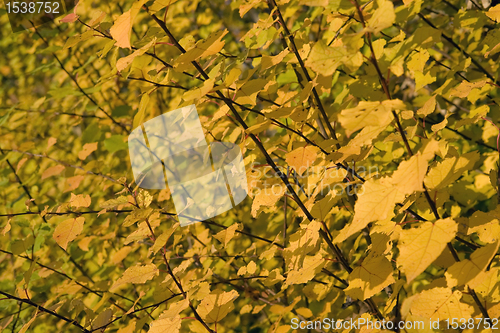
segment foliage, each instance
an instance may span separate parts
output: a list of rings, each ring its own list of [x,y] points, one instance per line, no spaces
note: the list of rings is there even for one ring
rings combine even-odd
[[[499,177],[499,97],[500,6],[477,1],[243,0],[169,0],[110,2],[82,0],[70,16],[16,35],[8,33],[6,15],[2,15],[0,77],[0,328],[7,332],[192,332],[288,332],[292,318],[307,320],[365,318],[398,322],[402,320],[497,318],[500,314],[498,246],[500,234]],[[180,228],[168,190],[142,190],[135,185],[130,166],[126,139],[131,130],[154,116],[195,103],[208,140],[236,142],[244,153],[250,194],[237,208],[207,221]],[[492,331],[466,328],[464,332]]]

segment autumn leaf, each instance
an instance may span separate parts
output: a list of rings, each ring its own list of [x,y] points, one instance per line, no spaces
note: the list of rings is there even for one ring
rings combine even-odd
[[[80,184],[83,180],[85,178],[83,175],[80,175],[76,176],[70,177],[66,179],[66,185],[64,191],[65,192],[69,192],[74,190],[78,188]]]
[[[88,143],[83,146],[82,150],[78,153],[78,157],[80,160],[84,160],[93,152],[97,150],[98,143],[96,142],[92,143]]]
[[[54,231],[53,236],[54,240],[66,251],[68,244],[72,241],[83,231],[83,227],[85,218],[81,216],[80,217],[67,219],[57,225]]]
[[[485,243],[494,243],[500,239],[500,207],[497,207],[496,209],[489,212],[485,212],[479,211],[473,213],[469,220],[469,228],[467,234],[470,235],[476,233],[480,240]]]
[[[286,160],[287,164],[291,167],[300,175],[301,175],[309,168],[313,166],[313,162],[317,159],[318,148],[310,146],[305,147],[297,148],[291,152],[286,154]]]
[[[214,238],[218,239],[220,242],[224,244],[224,247],[226,247],[231,239],[233,239],[234,236],[237,230],[240,230],[240,226],[238,223],[234,223],[234,224],[214,235]]]
[[[471,254],[470,259],[465,259],[452,265],[445,274],[449,287],[461,286],[468,284],[473,288],[481,281],[476,281],[472,282],[480,273],[484,271],[497,251],[500,243],[498,241],[494,243],[478,249]]]
[[[441,320],[458,318],[466,320],[470,318],[473,312],[473,307],[460,301],[462,297],[462,293],[457,290],[453,292],[448,288],[435,288],[426,290],[418,294],[411,304],[410,311],[414,315],[433,320],[437,319]]]
[[[103,311],[102,311],[92,323],[92,328],[94,332],[96,332],[101,333],[105,331],[107,326],[111,321],[111,319],[113,315],[113,311],[111,309],[107,309]]]
[[[386,28],[390,27],[395,21],[396,17],[393,4],[390,0],[377,0],[377,4],[378,8],[375,11],[372,16],[367,23],[368,27],[375,33],[377,33]]]
[[[417,227],[401,231],[400,241],[398,245],[400,254],[397,260],[398,265],[405,274],[408,283],[412,281],[426,269],[443,251],[448,243],[454,238],[457,231],[457,223],[450,218],[438,220],[434,223],[430,222],[424,222]]]
[[[325,261],[320,253],[313,256],[308,255],[303,258],[302,265],[297,269],[293,269],[288,272],[288,275],[284,283],[285,286],[296,284],[306,283],[313,279],[318,272],[324,267]]]
[[[262,206],[267,207],[271,207],[275,205],[279,199],[283,196],[284,190],[283,186],[276,185],[269,188],[260,189],[258,193],[254,198],[252,205],[251,213],[253,217],[256,217]]]
[[[426,176],[424,182],[429,189],[442,189],[458,179],[466,170],[470,170],[479,158],[479,154],[474,151],[457,157],[449,157],[438,163],[436,166],[432,167]]]
[[[404,103],[399,100],[388,100],[381,102],[368,102],[362,101],[355,107],[350,109],[346,109],[342,111],[339,117],[339,121],[349,137],[353,133],[367,126],[385,127],[392,121],[393,117],[391,111],[397,109],[401,110],[406,108]]]
[[[110,29],[110,33],[112,37],[116,40],[116,46],[123,48],[131,48],[130,39],[132,28],[133,23],[141,8],[148,0],[137,0],[132,6],[129,10],[125,12],[115,21],[113,25]]]
[[[160,318],[152,322],[149,331],[148,329],[148,333],[176,333],[180,332],[181,324],[182,320],[180,316],[178,314],[176,317],[172,318]]]
[[[153,264],[141,265],[139,264],[128,268],[118,280],[114,283],[110,289],[113,291],[118,289],[122,285],[130,283],[135,284],[143,284],[159,274],[158,268]]]
[[[88,207],[89,207],[91,203],[91,199],[89,195],[81,195],[83,194],[76,195],[72,193],[71,192],[71,196],[70,203],[73,208]]]
[[[402,161],[391,177],[385,177],[377,179],[371,179],[365,182],[358,194],[358,199],[355,204],[353,221],[341,230],[334,239],[334,243],[342,242],[355,233],[361,230],[371,222],[379,220],[384,220],[392,216],[395,204],[402,202],[406,196],[417,191],[423,191],[423,183],[426,173],[428,162],[438,150],[439,146],[438,142],[434,140],[427,141],[424,147],[407,161]]]
[[[198,304],[197,310],[202,319],[203,319],[208,323],[212,323],[221,321],[234,307],[234,301],[239,295],[237,291],[233,290],[229,292],[225,292],[220,290],[216,290],[203,299],[199,305]]]
[[[65,168],[63,165],[55,165],[57,166],[50,167],[43,172],[42,175],[41,179],[43,180],[49,177],[57,175],[61,173]]]
[[[394,282],[392,264],[383,256],[373,256],[369,255],[363,262],[350,273],[348,281],[350,285],[343,291],[348,295],[356,299],[364,300],[372,296]]]
[[[123,71],[124,69],[130,65],[135,58],[141,55],[142,55],[150,49],[156,42],[156,37],[154,37],[151,41],[142,47],[134,51],[134,52],[127,56],[119,59],[116,64],[116,67],[119,72]]]
[[[343,41],[339,39],[336,43],[329,47],[322,39],[316,43],[315,43],[305,63],[306,67],[307,66],[316,72],[328,76],[333,74],[338,67],[344,64],[349,64],[354,67],[359,67],[362,63],[362,54],[359,52],[352,52],[341,42]]]
[[[500,22],[500,4],[498,4],[495,6],[490,8],[486,13],[487,16],[491,19],[497,22]]]

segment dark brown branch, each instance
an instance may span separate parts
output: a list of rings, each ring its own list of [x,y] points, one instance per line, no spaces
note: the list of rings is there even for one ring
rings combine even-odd
[[[312,82],[313,81],[309,74],[301,56],[300,55],[295,42],[293,34],[291,34],[275,1],[276,0],[267,0],[271,10],[275,9],[278,16],[279,21],[284,30],[285,34],[290,42],[289,47],[295,55],[304,74],[308,82]],[[335,129],[333,127],[323,106],[323,104],[315,87],[313,87],[312,90],[313,95],[319,110],[326,124],[332,138],[337,140]],[[338,150],[340,147],[340,145],[337,141],[336,146]]]
[[[90,333],[92,332],[86,329],[81,325],[77,322],[61,315],[40,305],[39,305],[28,299],[20,298],[10,294],[0,291],[0,295],[2,295],[8,298],[8,299],[15,300],[22,303],[30,305],[37,308],[38,310],[49,314],[59,319],[67,322],[76,327],[77,327],[82,330],[82,332],[86,333]]]

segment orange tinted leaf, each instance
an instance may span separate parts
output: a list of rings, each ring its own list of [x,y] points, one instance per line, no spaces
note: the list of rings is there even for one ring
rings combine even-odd
[[[43,180],[49,177],[60,174],[65,168],[63,165],[56,165],[45,170],[42,174],[42,180]]]
[[[81,160],[85,160],[90,154],[96,150],[97,150],[98,143],[96,142],[92,143],[88,143],[84,145],[82,149],[78,154],[78,158]]]
[[[74,240],[83,230],[84,221],[85,221],[84,217],[80,216],[80,217],[68,219],[58,224],[53,233],[53,237],[58,244],[65,250],[67,249],[68,243]]]
[[[91,199],[89,195],[81,195],[83,194],[77,195],[71,193],[71,197],[70,202],[72,207],[76,208],[83,207],[89,207],[91,203]]]

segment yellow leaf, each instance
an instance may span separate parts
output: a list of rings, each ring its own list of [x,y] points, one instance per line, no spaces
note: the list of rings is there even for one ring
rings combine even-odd
[[[328,213],[329,213],[336,202],[334,199],[333,200],[329,194],[322,199],[315,203],[311,210],[310,211],[311,215],[316,219],[320,221],[325,221],[325,219]]]
[[[436,77],[430,72],[429,71],[424,74],[423,72],[417,72],[419,71],[415,72],[415,82],[416,84],[414,89],[417,91],[427,85],[436,81]]]
[[[330,46],[329,46],[322,40],[315,43],[305,63],[305,65],[316,72],[326,76],[332,75],[340,65],[345,64],[359,67],[363,60],[361,53],[357,50],[348,49],[340,39]]]
[[[58,224],[54,231],[53,236],[54,240],[65,250],[67,249],[68,243],[74,240],[83,230],[84,221],[85,221],[84,217],[80,216],[80,217],[68,219]]]
[[[149,8],[150,13],[154,13],[153,14],[162,9],[173,4],[179,0],[156,0]]]
[[[153,264],[142,265],[138,264],[139,265],[133,266],[128,268],[124,273],[113,285],[110,289],[110,291],[114,291],[119,287],[125,284],[131,283],[136,284],[143,284],[159,274],[158,268]]]
[[[133,320],[130,320],[127,326],[122,325],[124,326],[123,327],[119,329],[116,333],[134,333],[135,331],[136,324],[136,320],[135,319],[131,319]]]
[[[198,60],[199,58],[204,57],[218,53],[223,47],[225,43],[222,39],[228,32],[225,28],[224,30],[220,30],[210,35],[206,40],[202,40],[198,41],[194,47],[188,50],[177,58],[174,67],[178,67],[182,64],[189,64],[194,61]]]
[[[305,256],[302,266],[298,269],[289,271],[286,279],[284,283],[284,288],[288,287],[289,285],[306,283],[313,279],[317,273],[319,273],[324,266],[326,262],[322,255],[319,253],[314,256]]]
[[[153,208],[148,208],[144,209],[134,209],[131,213],[127,215],[123,222],[123,226],[126,227],[130,226],[135,223],[139,221],[144,220],[150,216],[153,212]]]
[[[406,64],[411,74],[415,75],[416,72],[423,72],[425,65],[428,60],[430,56],[427,50],[424,50],[420,49],[415,52],[414,52],[410,59]]]
[[[317,159],[318,148],[313,146],[307,146],[305,147],[300,147],[285,155],[287,164],[291,167],[301,176],[309,167],[312,167],[313,162]]]
[[[474,151],[464,154],[459,157],[453,157],[447,158],[440,162],[430,170],[424,180],[425,185],[430,189],[442,189],[455,181],[467,170],[471,170],[476,162],[478,161],[480,156],[478,152]]]
[[[232,68],[226,76],[225,75],[224,81],[224,85],[227,87],[231,86],[239,77],[241,75],[242,71],[240,68],[236,67],[237,68]],[[223,114],[225,115],[226,114],[228,110],[227,106],[221,108],[224,112]]]
[[[235,103],[245,104],[256,105],[256,99],[259,92],[264,89],[264,87],[270,82],[265,79],[257,78],[259,79],[254,79],[247,82],[242,85],[235,96]]]
[[[211,91],[214,85],[215,81],[214,77],[209,79],[204,81],[202,87],[193,90],[187,91],[183,94],[182,99],[183,97],[184,101],[199,100]]]
[[[11,226],[10,222],[11,220],[10,218],[7,222],[7,224],[3,227],[1,232],[0,232],[3,236],[4,235],[11,230]]]
[[[132,247],[128,246],[124,246],[126,247],[123,247],[111,257],[111,262],[116,265],[117,264],[121,262],[122,260],[126,258],[128,254],[132,251]]]
[[[117,64],[116,62],[116,67],[119,72],[123,71],[127,66],[131,64],[134,59],[138,56],[143,55],[146,51],[147,53],[148,49],[156,43],[156,37],[154,37],[150,42],[139,49],[136,50],[131,54],[125,57],[118,59]]]
[[[81,195],[83,194],[76,195],[72,193],[71,192],[71,196],[70,203],[73,208],[85,207],[89,207],[91,203],[91,199],[89,195]]]
[[[398,202],[402,202],[406,196],[403,193],[399,192],[398,187],[394,185],[388,177],[377,179],[370,179],[364,183],[362,190],[362,194],[359,195],[355,205],[355,213],[353,221],[343,228],[335,237],[333,242],[338,243],[342,242],[352,235],[360,231],[370,223],[377,220],[384,220],[393,215],[394,206]]]
[[[271,121],[270,120],[266,120],[250,127],[245,130],[247,133],[258,134],[263,131],[267,130],[270,126],[271,125]]]
[[[27,323],[22,326],[18,333],[24,333],[26,332],[37,317],[38,312],[38,308],[37,308],[34,315]]]
[[[86,237],[79,241],[78,243],[78,247],[84,251],[89,251],[89,245],[91,241],[96,237],[94,236],[89,236],[91,237]]]
[[[145,208],[149,207],[153,199],[153,196],[147,191],[143,189],[140,189],[138,194],[136,198],[137,200],[137,202],[140,208]]]
[[[449,268],[445,274],[449,288],[450,287],[460,286],[468,284],[473,288],[482,281],[471,281],[483,271],[484,271],[498,249],[500,243],[496,242],[497,243],[490,244],[482,248],[475,250],[470,257],[470,259],[466,259],[455,263]]]
[[[451,90],[450,95],[451,96],[455,96],[461,98],[465,98],[470,93],[472,89],[479,88],[483,87],[486,83],[488,81],[484,80],[480,80],[482,81],[472,82],[462,81],[459,85]]]
[[[490,8],[486,14],[489,18],[497,22],[500,22],[500,4]]]
[[[424,222],[417,227],[401,231],[398,247],[400,252],[397,262],[406,277],[408,283],[415,279],[419,275],[434,261],[436,260],[446,247],[448,243],[454,238],[458,228],[457,223],[450,218],[437,220],[435,223],[428,222]]]
[[[306,224],[304,223],[300,224],[300,229],[290,236],[289,240],[289,244],[283,252],[283,256],[290,269],[296,269],[301,267],[306,254],[315,249],[319,240],[319,230],[323,223],[316,221],[312,221]]]
[[[329,1],[327,0],[300,0],[299,3],[301,5],[314,6],[325,7],[327,6]]]
[[[138,0],[132,5],[131,9],[122,14],[114,23],[110,29],[110,33],[112,37],[116,40],[116,45],[122,48],[131,48],[130,39],[132,28],[133,23],[142,6],[148,1],[146,0]]]
[[[179,225],[179,223],[177,223],[172,227],[170,228],[159,236],[156,240],[153,246],[150,251],[154,254],[156,254],[167,242],[171,236],[175,231]]]
[[[105,331],[107,327],[107,326],[111,321],[111,320],[113,313],[111,309],[106,309],[98,315],[96,319],[92,322],[92,331],[94,332],[101,333]]]
[[[163,311],[159,317],[159,319],[170,318],[174,318],[179,315],[182,311],[189,307],[190,301],[189,303],[189,299],[185,298],[183,300],[173,303],[169,304],[169,306],[168,310]]]
[[[152,322],[151,325],[150,330],[149,328],[148,333],[176,333],[180,332],[181,324],[182,320],[180,316],[178,314],[176,317],[172,318],[168,318],[158,319]]]
[[[145,112],[149,103],[150,99],[150,95],[147,92],[142,95],[139,105],[139,109],[133,120],[133,128],[135,128],[139,126],[144,122],[145,116]]]
[[[392,110],[400,109],[406,109],[405,105],[401,100],[395,99],[397,100],[386,100],[382,102],[370,102],[362,101],[354,108],[348,109],[344,109],[339,116],[339,121],[346,132],[347,136],[349,136],[353,133],[365,127],[369,126],[373,127],[374,126],[386,127],[393,119]]]
[[[65,168],[63,165],[55,165],[57,166],[50,167],[43,172],[42,175],[42,180],[43,180],[49,177],[60,174]]]
[[[274,56],[263,55],[262,57],[261,64],[261,68],[262,70],[267,69],[281,62],[284,58],[284,57],[290,52],[286,49],[281,52],[278,55]]]
[[[129,203],[128,198],[127,196],[120,196],[119,198],[113,199],[108,200],[101,204],[100,205],[101,208],[103,208],[107,209],[117,207],[117,206]]]
[[[500,285],[498,277],[500,271],[498,267],[494,267],[496,268],[492,268],[488,271],[480,273],[474,280],[479,281],[473,287],[476,293],[480,293],[483,297],[487,297],[495,303],[500,302],[500,291],[499,289]]]
[[[229,242],[234,236],[237,230],[239,230],[240,225],[238,223],[234,223],[229,227],[221,231],[215,235],[213,236],[223,244],[225,248]]]
[[[253,261],[251,261],[247,266],[247,273],[250,274],[254,274],[256,270],[256,263]]]
[[[260,190],[253,200],[251,213],[253,217],[257,217],[259,210],[262,206],[269,207],[274,206],[277,202],[283,195],[285,190],[284,186],[279,185],[275,185],[268,188],[264,188]]]
[[[459,319],[469,319],[474,310],[472,306],[459,302],[462,296],[461,292],[457,290],[452,293],[451,289],[445,288],[434,288],[422,292],[413,299],[410,310],[413,315],[434,320]]]
[[[97,150],[98,143],[96,142],[92,143],[88,143],[83,146],[82,150],[78,153],[78,157],[80,160],[84,160],[93,152]]]
[[[407,161],[402,162],[392,176],[378,179],[370,179],[364,183],[362,187],[357,192],[358,197],[354,209],[355,212],[353,221],[344,227],[334,238],[334,243],[340,243],[352,235],[366,227],[370,222],[386,219],[392,217],[395,204],[403,201],[407,195],[411,194],[417,191],[423,191],[423,182],[427,168],[428,162],[439,149],[439,143],[434,140],[428,142],[423,149],[413,156]]]
[[[313,315],[312,311],[308,308],[301,307],[303,308],[297,308],[296,312],[306,318],[309,318],[313,316]]]
[[[225,292],[221,290],[216,290],[203,299],[197,308],[198,313],[205,322],[210,323],[218,322],[223,319],[226,315],[234,309],[234,305],[233,302],[239,295],[237,291],[233,290],[229,292]]]
[[[57,141],[57,139],[53,137],[51,137],[48,139],[47,146],[47,150],[54,145]]]
[[[429,161],[434,157],[435,153],[439,151],[439,142],[435,140],[431,140],[426,145],[423,150],[418,152],[408,160],[400,163],[397,170],[392,175],[391,179],[394,184],[398,186],[398,191],[406,195],[411,194],[416,191],[424,191],[423,183],[427,170]]]
[[[424,116],[426,116],[434,112],[436,105],[436,101],[435,96],[433,96],[427,100],[423,107],[418,110],[417,109],[417,114]]]
[[[377,33],[386,28],[390,27],[395,22],[396,16],[394,11],[394,7],[392,2],[387,0],[378,0],[377,3],[378,7],[375,11],[372,17],[368,20],[367,24],[370,29],[375,33]]]
[[[375,256],[369,255],[364,261],[349,274],[349,286],[344,291],[346,294],[355,299],[364,300],[374,295],[382,290],[382,289],[395,282],[393,275],[393,269],[391,264],[383,255]]]
[[[488,212],[484,212],[478,211],[474,213],[469,219],[469,228],[467,234],[470,235],[476,232],[480,240],[485,243],[494,243],[500,239],[500,225],[499,221],[500,217],[500,205],[495,210]]]

